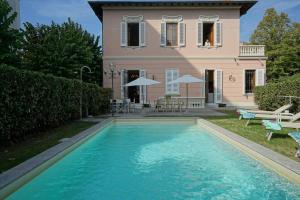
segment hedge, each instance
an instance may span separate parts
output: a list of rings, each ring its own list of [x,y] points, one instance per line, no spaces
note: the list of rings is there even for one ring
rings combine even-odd
[[[281,96],[296,96],[300,97],[300,79],[291,78],[287,78],[289,79],[281,80],[281,82],[273,83],[268,83],[264,86],[260,86],[255,88],[254,92],[255,96],[255,101],[258,105],[260,109],[267,110],[275,110],[281,106],[285,104],[289,103],[289,99],[283,98],[278,97]],[[293,105],[290,111],[296,113],[296,112],[300,112],[300,99],[294,99],[296,98],[292,99],[292,103]]]
[[[89,109],[89,114],[96,115],[107,111],[109,107],[109,100],[111,96],[111,90],[102,88],[94,84],[81,83],[79,80],[68,79],[46,75],[36,72],[26,71],[2,65],[0,68],[0,86],[1,90],[0,95],[0,143],[8,144],[13,143],[26,139],[26,136],[31,135],[38,134],[47,129],[60,126],[70,120],[79,119],[80,94],[82,87],[83,105],[83,114],[86,114],[85,110]]]

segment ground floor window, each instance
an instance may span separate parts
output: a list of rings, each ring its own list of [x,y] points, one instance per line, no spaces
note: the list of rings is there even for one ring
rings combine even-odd
[[[179,94],[179,85],[178,83],[170,84],[170,82],[175,80],[179,78],[179,70],[177,69],[167,69],[166,72],[166,81],[165,79],[166,87],[166,94]]]
[[[253,93],[253,92],[255,85],[255,72],[257,71],[253,70],[245,70],[245,91],[246,95],[248,93]]]

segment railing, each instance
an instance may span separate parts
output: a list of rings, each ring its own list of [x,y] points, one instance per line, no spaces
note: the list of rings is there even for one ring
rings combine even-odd
[[[265,45],[240,45],[240,56],[265,56]]]
[[[204,108],[205,106],[205,97],[189,97],[188,100],[188,107],[189,109],[200,108]],[[186,108],[186,104],[187,98],[185,97],[171,97],[171,100],[169,100],[170,101],[169,103],[171,104],[175,102],[173,101],[180,103],[182,106],[182,108]],[[161,97],[158,99],[163,99],[166,97]],[[168,99],[167,101],[168,103]]]

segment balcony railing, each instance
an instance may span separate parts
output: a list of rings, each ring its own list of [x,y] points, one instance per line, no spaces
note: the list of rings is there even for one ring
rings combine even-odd
[[[252,56],[256,57],[254,56],[265,56],[265,45],[240,45],[240,56],[252,57]]]

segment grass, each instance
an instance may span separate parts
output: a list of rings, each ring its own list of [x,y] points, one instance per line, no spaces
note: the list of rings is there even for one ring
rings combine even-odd
[[[298,147],[297,143],[287,134],[296,129],[289,129],[285,128],[282,130],[274,133],[271,140],[268,142],[265,136],[267,132],[264,126],[262,125],[261,120],[251,120],[250,124],[245,128],[246,120],[238,120],[238,114],[234,111],[220,111],[228,114],[228,116],[220,117],[206,117],[207,120],[233,132],[237,134],[255,142],[273,150],[290,158],[299,162],[300,160],[294,156]]]
[[[43,133],[38,136],[33,137],[19,144],[5,148],[1,147],[0,150],[0,173],[13,167],[38,154],[59,143],[59,139],[71,137],[90,127],[96,123],[92,122],[89,122],[75,121],[63,126]]]

